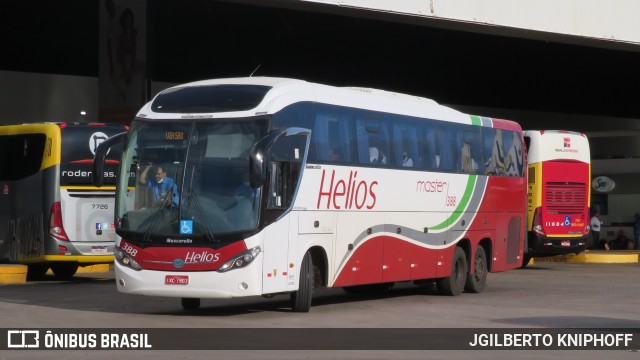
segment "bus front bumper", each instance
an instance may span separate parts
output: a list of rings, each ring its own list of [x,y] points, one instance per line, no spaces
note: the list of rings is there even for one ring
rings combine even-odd
[[[115,277],[118,291],[132,294],[169,297],[200,298],[227,298],[257,296],[262,294],[262,287],[261,274],[258,270],[257,264],[252,264],[244,268],[231,270],[222,274],[216,271],[168,271],[146,270],[136,271],[115,261]]]

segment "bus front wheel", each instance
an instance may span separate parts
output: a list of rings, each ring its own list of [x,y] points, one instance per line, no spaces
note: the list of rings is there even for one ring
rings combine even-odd
[[[467,278],[464,290],[467,292],[476,293],[480,293],[484,289],[486,282],[488,271],[488,266],[485,252],[483,247],[479,246],[477,247],[472,267],[473,265],[474,274],[467,274]]]
[[[450,277],[440,279],[437,283],[437,288],[440,294],[444,295],[455,296],[460,295],[464,288],[466,281],[468,270],[467,262],[465,253],[463,249],[459,247],[456,247],[452,260]]]
[[[53,263],[49,263],[52,271],[56,277],[62,279],[67,280],[72,278],[76,273],[78,269],[78,264],[74,262],[57,262]]]
[[[311,305],[316,272],[314,270],[311,254],[307,252],[304,257],[301,266],[299,281],[299,289],[295,292],[291,293],[291,307],[293,312],[309,312]]]

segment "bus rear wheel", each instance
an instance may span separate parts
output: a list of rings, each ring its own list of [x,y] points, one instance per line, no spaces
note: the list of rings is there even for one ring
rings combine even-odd
[[[459,247],[456,247],[452,260],[451,269],[451,275],[448,277],[440,279],[437,283],[438,292],[443,295],[454,296],[460,295],[464,288],[466,281],[468,270],[466,255],[463,249]]]
[[[66,280],[71,279],[76,273],[78,269],[78,264],[74,262],[56,262],[50,264],[51,269],[55,276],[58,278]]]
[[[523,261],[521,266],[519,267],[522,268],[526,268],[530,261],[532,257],[528,254],[523,254]]]
[[[488,266],[485,252],[483,247],[479,246],[477,247],[472,267],[473,266],[474,274],[468,273],[466,281],[465,288],[465,292],[478,293],[482,292],[485,286],[488,272]]]
[[[181,304],[184,310],[191,311],[195,311],[199,309],[200,307],[201,302],[199,298],[181,298]]]
[[[27,275],[27,279],[30,280],[37,280],[42,279],[47,272],[50,266],[46,263],[37,263],[35,264],[29,264],[28,266]]]
[[[299,281],[299,289],[295,292],[291,293],[291,307],[293,312],[308,312],[310,309],[312,300],[313,290],[315,282],[315,278],[318,272],[314,271],[314,267],[311,255],[308,251],[304,257],[301,266]]]

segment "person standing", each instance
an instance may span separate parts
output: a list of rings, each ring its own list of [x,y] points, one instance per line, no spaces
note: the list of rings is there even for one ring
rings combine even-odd
[[[602,222],[600,218],[600,214],[597,210],[594,215],[591,219],[590,224],[592,235],[592,241],[589,247],[592,248],[598,245],[600,241],[600,235]]]

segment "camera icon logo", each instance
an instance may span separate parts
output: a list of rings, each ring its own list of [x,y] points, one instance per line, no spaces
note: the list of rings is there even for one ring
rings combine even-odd
[[[8,348],[39,348],[39,338],[40,332],[37,330],[8,330],[7,335],[7,344]]]

